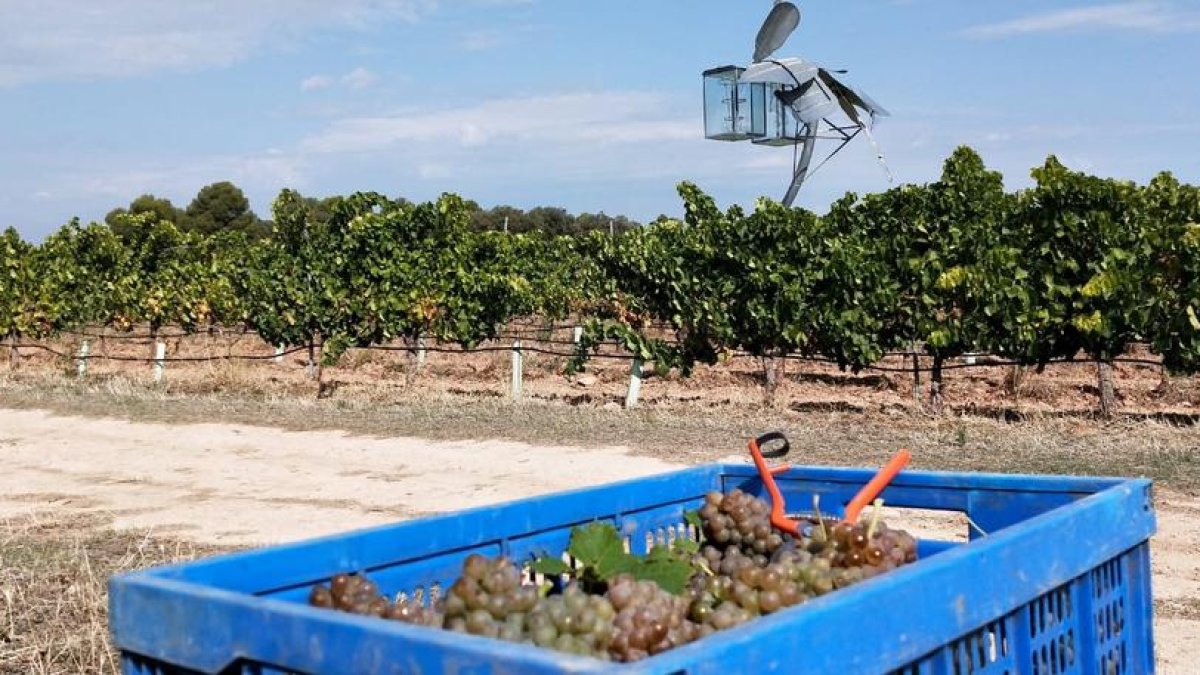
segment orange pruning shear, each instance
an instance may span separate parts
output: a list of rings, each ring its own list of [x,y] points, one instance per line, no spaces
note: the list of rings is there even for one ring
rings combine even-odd
[[[784,457],[790,452],[790,445],[783,433],[773,432],[750,441],[748,446],[756,467],[771,499],[770,520],[775,529],[800,537],[799,524],[787,517],[785,501],[774,477],[791,469],[791,465],[785,464],[773,467],[768,466],[766,460]],[[866,506],[873,502],[902,469],[911,461],[911,453],[906,449],[902,449],[863,487],[847,505],[845,511],[845,521],[855,523]]]

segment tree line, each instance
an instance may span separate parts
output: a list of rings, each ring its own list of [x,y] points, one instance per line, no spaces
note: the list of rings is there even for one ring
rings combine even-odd
[[[169,199],[147,194],[137,197],[127,206],[111,210],[104,219],[106,224],[122,238],[133,239],[128,215],[149,214],[154,220],[172,222],[182,231],[208,236],[226,232],[242,232],[252,239],[269,238],[274,230],[272,220],[259,218],[251,209],[249,201],[242,190],[228,180],[203,186],[186,208],[176,207]],[[467,200],[464,204],[470,215],[470,227],[476,231],[502,231],[515,233],[540,232],[552,235],[580,235],[592,232],[622,233],[641,226],[638,222],[622,215],[608,216],[602,212],[573,214],[562,208],[541,206],[526,210],[506,205],[485,209],[476,202]],[[313,218],[320,220],[328,217],[333,198],[322,199],[305,197]]]
[[[334,363],[346,349],[425,337],[468,347],[496,337],[514,317],[581,321],[586,329],[571,368],[583,367],[601,343],[617,342],[639,360],[686,374],[698,363],[716,363],[733,351],[762,358],[770,391],[783,358],[796,355],[828,359],[849,370],[871,367],[891,351],[919,349],[932,365],[929,399],[934,410],[941,410],[943,371],[950,358],[986,351],[1032,367],[1081,356],[1095,363],[1102,412],[1116,409],[1111,364],[1135,342],[1147,342],[1172,373],[1196,373],[1200,365],[1200,190],[1163,173],[1144,185],[1074,172],[1052,157],[1033,171],[1034,187],[1010,193],[974,150],[962,147],[946,160],[940,180],[867,195],[847,194],[822,215],[761,199],[752,209],[720,207],[690,182],[680,185],[684,216],[574,232],[547,210],[532,209],[523,222],[502,209],[485,210],[452,194],[421,204],[369,192],[318,200],[286,190],[274,201],[268,236],[249,226],[208,227],[197,223],[234,222],[244,210],[191,207],[178,213],[156,199],[115,212],[103,224],[72,222],[35,247],[8,229],[0,239],[0,335],[39,337],[86,325],[202,328],[212,325],[246,325],[271,343],[309,347],[323,363]],[[508,233],[494,225],[508,215]]]

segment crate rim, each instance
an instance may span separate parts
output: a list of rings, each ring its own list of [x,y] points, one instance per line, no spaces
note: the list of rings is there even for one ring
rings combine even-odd
[[[219,563],[251,553],[260,554],[275,553],[340,541],[347,538],[383,533],[405,525],[434,522],[443,519],[475,516],[492,511],[515,507],[532,498],[562,498],[638,484],[648,479],[669,479],[680,476],[716,474],[723,477],[758,478],[758,472],[752,463],[719,462],[703,464],[662,473],[506,500],[455,511],[428,514],[384,524],[352,529],[337,533],[283,542],[252,546],[184,562],[170,563],[112,575],[110,580],[147,576],[162,577],[198,562]],[[1149,478],[1108,476],[1069,476],[1053,474],[986,473],[916,470],[906,470],[897,475],[890,485],[900,487],[946,487],[945,480],[969,477],[970,487],[999,490],[1018,489],[1024,492],[1047,492],[1062,493],[1064,484],[1071,487],[1070,493],[1093,495],[1127,484],[1144,486],[1152,491],[1154,482]],[[838,467],[823,465],[793,465],[785,476],[801,473],[813,480],[848,482],[847,478],[854,473],[869,477],[878,469],[869,467]]]

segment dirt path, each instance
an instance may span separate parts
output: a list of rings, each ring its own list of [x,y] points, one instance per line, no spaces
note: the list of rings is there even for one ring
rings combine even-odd
[[[0,410],[0,517],[51,509],[111,513],[118,527],[146,529],[207,543],[234,545],[272,543],[320,536],[424,514],[490,504],[531,495],[669,471],[678,466],[651,458],[631,456],[621,448],[593,450],[502,442],[436,442],[414,439],[373,439],[330,432],[291,433],[273,429],[212,424],[176,427],[103,420],[55,417],[45,412]]]
[[[488,504],[531,495],[668,471],[680,465],[633,454],[620,447],[592,449],[536,446],[504,442],[436,442],[407,438],[372,439],[331,432],[288,432],[268,428],[212,424],[175,426],[57,417],[45,412],[0,409],[0,518],[47,511],[112,514],[116,526],[146,530],[205,543],[248,545],[301,539],[391,522],[422,514]],[[1200,642],[1200,500],[1172,494],[1159,495],[1160,533],[1155,542],[1154,563],[1160,674],[1194,673],[1189,646]],[[912,523],[927,531],[937,523]]]

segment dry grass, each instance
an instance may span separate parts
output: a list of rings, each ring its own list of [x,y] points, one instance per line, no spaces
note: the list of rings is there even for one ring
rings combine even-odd
[[[1181,598],[1179,599],[1155,600],[1156,615],[1162,618],[1184,619],[1194,621],[1200,621],[1200,598]]]
[[[216,550],[172,542],[145,534],[110,531],[99,518],[38,516],[12,521],[0,521],[0,674],[37,674],[120,673],[119,664],[108,640],[106,582],[112,574],[196,557]]]
[[[274,426],[292,430],[341,430],[368,436],[412,436],[435,439],[495,438],[542,444],[596,446],[619,445],[676,461],[710,461],[741,452],[747,439],[770,430],[783,430],[792,438],[796,463],[840,465],[878,465],[900,446],[914,450],[916,466],[926,469],[1097,475],[1146,476],[1179,491],[1195,492],[1200,484],[1200,427],[1152,417],[1128,418],[1106,423],[1083,416],[1027,415],[1016,421],[966,415],[935,419],[901,409],[861,412],[838,406],[771,409],[743,403],[658,405],[635,411],[613,410],[613,403],[581,403],[569,399],[528,401],[518,405],[488,393],[428,393],[422,386],[402,390],[382,389],[359,396],[317,401],[309,395],[271,389],[200,393],[159,389],[117,378],[83,384],[59,378],[38,383],[0,383],[0,406],[48,409],[58,413],[176,424],[224,422]]]

